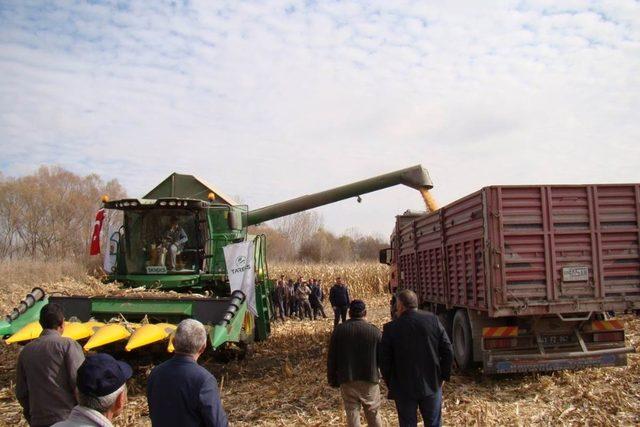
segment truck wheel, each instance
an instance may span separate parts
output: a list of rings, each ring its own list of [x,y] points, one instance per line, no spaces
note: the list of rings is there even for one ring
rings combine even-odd
[[[466,310],[461,309],[456,311],[453,321],[452,334],[452,339],[454,358],[460,370],[466,370],[471,367],[473,359],[473,352],[471,328]]]

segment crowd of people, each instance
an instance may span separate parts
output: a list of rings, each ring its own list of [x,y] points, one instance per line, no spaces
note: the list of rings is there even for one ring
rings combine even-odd
[[[329,385],[340,389],[349,426],[360,426],[359,413],[362,406],[368,426],[382,426],[379,411],[381,403],[379,382],[383,378],[389,391],[388,398],[395,401],[400,426],[416,426],[418,409],[426,425],[437,426],[441,424],[442,382],[449,379],[453,357],[452,348],[446,333],[435,315],[417,309],[417,297],[411,290],[397,292],[395,319],[385,325],[382,332],[366,320],[366,304],[360,300],[350,300],[347,286],[337,277],[336,282],[331,288],[329,297],[334,313],[334,328],[329,345],[327,361],[327,376]],[[20,353],[17,365],[16,396],[23,409],[24,416],[31,426],[82,427],[110,427],[112,419],[121,413],[127,402],[127,382],[134,372],[128,364],[102,352],[85,356],[78,342],[62,336],[64,328],[64,314],[61,306],[51,302],[42,308],[39,321],[43,329],[41,336],[24,347]],[[152,426],[197,426],[223,427],[229,424],[215,377],[197,362],[207,346],[207,335],[204,325],[195,319],[186,319],[178,324],[173,340],[175,351],[173,357],[152,369],[147,382],[147,398]],[[315,318],[314,307],[309,300],[286,299],[286,295],[312,295],[312,289],[320,289],[317,298],[321,305],[323,298],[319,281],[311,280],[311,285],[300,278],[293,294],[289,292],[289,282],[282,277],[275,289],[274,301],[282,319],[296,315],[301,310],[306,317]]]
[[[272,320],[298,319],[303,320],[307,318],[312,321],[320,317],[327,318],[324,308],[325,295],[321,280],[314,278],[307,280],[302,276],[298,276],[296,281],[281,275],[271,293],[270,298],[272,309]],[[335,282],[329,290],[329,301],[334,312],[334,326],[345,321],[350,299],[347,285],[343,283],[341,277],[336,277]]]

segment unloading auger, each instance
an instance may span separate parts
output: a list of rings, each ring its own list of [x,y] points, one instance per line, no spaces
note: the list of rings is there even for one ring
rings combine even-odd
[[[353,197],[401,184],[424,192],[433,186],[428,173],[421,165],[404,169],[250,211],[202,180],[190,175],[172,174],[142,198],[110,201],[104,196],[103,205],[106,212],[122,214],[122,226],[108,231],[109,250],[107,255],[112,266],[108,276],[109,281],[120,283],[123,288],[139,288],[146,291],[103,296],[75,296],[47,295],[43,289],[35,288],[0,324],[0,334],[9,343],[25,343],[39,336],[42,330],[38,322],[40,308],[49,301],[62,305],[67,318],[63,334],[80,342],[86,351],[134,352],[144,350],[173,351],[172,335],[178,323],[184,318],[194,318],[202,322],[208,330],[210,346],[215,350],[234,345],[244,348],[253,341],[266,339],[270,333],[270,308],[268,296],[274,284],[268,275],[265,235],[249,235],[248,226]],[[223,250],[226,245],[253,240],[254,256],[256,316],[248,310],[247,295],[240,291],[231,292]],[[172,233],[181,237],[179,243],[166,237]]]

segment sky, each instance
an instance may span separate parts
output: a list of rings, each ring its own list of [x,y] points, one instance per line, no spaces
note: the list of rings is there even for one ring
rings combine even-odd
[[[196,174],[255,208],[417,164],[427,168],[434,183],[433,195],[442,206],[490,184],[640,182],[640,2],[636,1],[330,1],[199,1],[105,2],[0,0],[0,171],[7,176],[27,175],[41,165],[59,165],[79,174],[97,173],[105,179],[117,178],[132,196],[140,197],[172,172]],[[408,209],[424,209],[420,193],[405,187],[392,188],[318,209],[328,229],[337,233],[352,229],[388,237],[396,215]]]

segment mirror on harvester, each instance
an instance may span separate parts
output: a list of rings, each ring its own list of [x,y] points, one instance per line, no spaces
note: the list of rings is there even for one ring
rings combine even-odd
[[[392,248],[386,248],[379,251],[379,262],[385,264],[390,265],[392,261]]]
[[[229,213],[228,220],[228,224],[230,229],[233,230],[243,230],[242,212],[241,212],[237,210],[231,210]]]

